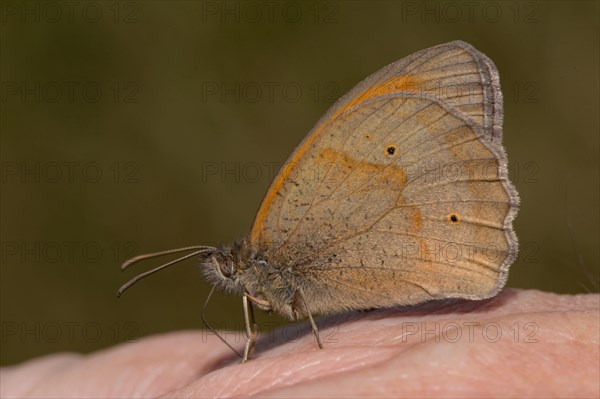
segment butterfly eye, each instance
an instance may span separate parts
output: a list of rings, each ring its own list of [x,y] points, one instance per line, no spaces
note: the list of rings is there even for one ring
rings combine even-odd
[[[220,262],[216,262],[216,264],[220,273],[221,273],[223,277],[227,278],[231,278],[233,274],[233,266],[231,261],[225,260]]]
[[[231,270],[225,267],[221,269],[221,273],[222,273],[224,277],[229,278],[231,278],[232,275]]]
[[[228,278],[232,278],[235,273],[233,271],[233,263],[229,262],[227,262],[227,266],[223,269],[223,275]]]
[[[389,156],[391,156],[395,154],[397,149],[395,145],[388,145],[386,149],[386,154]]]

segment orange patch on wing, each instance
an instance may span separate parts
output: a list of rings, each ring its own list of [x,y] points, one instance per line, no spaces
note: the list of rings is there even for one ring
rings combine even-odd
[[[412,226],[412,230],[416,232],[420,230],[422,225],[422,218],[421,211],[416,207],[414,207],[414,211],[412,215],[411,216]]]
[[[398,191],[402,189],[406,183],[406,174],[404,170],[396,165],[388,164],[380,164],[364,161],[359,161],[344,153],[341,153],[329,148],[325,148],[319,152],[318,160],[322,160],[327,165],[333,165],[337,163],[337,170],[339,173],[334,172],[330,179],[344,179],[347,172],[351,171],[353,175],[357,177],[358,181],[363,181],[368,178],[369,184],[367,190],[387,188],[394,191]]]
[[[376,96],[380,95],[396,93],[397,92],[406,92],[415,93],[420,90],[421,80],[412,75],[399,75],[391,78],[379,85],[371,87],[353,100],[340,112],[342,112],[349,108]]]
[[[333,116],[309,137],[305,141],[297,150],[282,169],[273,182],[268,191],[256,215],[249,239],[250,243],[255,243],[259,241],[266,217],[272,204],[276,198],[278,192],[298,161],[314,141],[328,124],[350,108],[358,105],[363,102],[379,95],[389,94],[402,91],[414,93],[420,90],[421,81],[413,75],[402,75],[395,76],[380,84],[371,87],[361,94],[350,101],[343,107],[336,112]],[[407,180],[404,174],[403,183]]]

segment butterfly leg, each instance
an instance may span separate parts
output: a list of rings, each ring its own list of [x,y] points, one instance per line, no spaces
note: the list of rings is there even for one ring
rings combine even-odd
[[[301,288],[299,288],[297,292],[302,302],[304,308],[308,316],[310,324],[311,324],[312,331],[315,338],[320,349],[323,349],[323,345],[320,339],[318,328],[315,321],[314,320],[307,303],[303,292]]]
[[[242,363],[247,362],[250,356],[254,350],[257,337],[257,326],[255,322],[254,312],[252,304],[248,299],[247,295],[243,294],[243,307],[245,324],[247,336]]]

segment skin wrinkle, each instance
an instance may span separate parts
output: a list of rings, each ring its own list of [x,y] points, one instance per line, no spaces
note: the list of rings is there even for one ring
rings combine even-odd
[[[136,385],[132,396],[142,396],[144,392],[148,391],[148,389],[155,381],[156,377],[160,375],[164,370],[164,366],[160,366],[153,368],[143,381],[142,379],[141,384]]]
[[[265,368],[255,370],[254,373],[250,374],[249,376],[245,378],[245,381],[241,380],[236,382],[235,388],[231,391],[234,393],[239,390],[241,390],[240,387],[243,389],[245,387],[244,383],[246,382],[251,383],[257,376],[261,375],[264,370],[267,370],[266,366]],[[273,384],[272,380],[271,382],[266,382],[266,387]]]
[[[245,374],[231,386],[227,391],[209,392],[208,396],[215,397],[225,396],[234,397],[241,395],[240,391],[243,391],[243,396],[262,395],[271,390],[281,389],[272,378],[258,384],[253,382],[264,373],[272,374],[277,376],[277,381],[287,387],[321,378],[321,374],[318,368],[326,359],[328,363],[338,364],[341,360],[345,362],[346,367],[335,367],[335,374],[339,374],[347,371],[356,369],[365,364],[373,364],[380,361],[379,357],[388,358],[395,355],[394,351],[385,350],[371,351],[366,352],[362,349],[359,358],[352,357],[350,362],[341,350],[337,355],[335,349],[326,354],[321,351],[315,352],[316,359],[310,360],[304,353],[288,361],[279,362],[279,367],[273,368],[263,364],[267,362],[272,363],[289,355],[285,354],[255,360],[262,363],[250,376]],[[189,393],[199,392],[202,388],[202,381],[198,381],[192,385],[182,389]],[[280,378],[279,369],[286,369],[287,378]],[[302,375],[303,370],[311,371],[310,376]],[[218,383],[223,386],[229,386],[221,381]],[[312,367],[308,367],[306,363],[311,363]]]
[[[115,393],[122,392],[127,392],[131,391],[130,385],[134,378],[130,378],[138,371],[132,369],[132,367],[128,367],[121,371],[116,378],[114,386],[112,388],[111,392]]]
[[[326,343],[324,351],[315,348],[307,322],[299,325],[303,334],[299,340],[290,342],[280,338],[275,341],[260,340],[261,351],[256,359],[247,365],[234,364],[216,369],[217,365],[237,359],[211,335],[207,343],[202,343],[200,333],[182,332],[147,338],[79,358],[58,355],[2,369],[2,397],[24,397],[14,392],[29,392],[28,396],[81,397],[83,386],[77,382],[85,381],[86,393],[98,397],[132,397],[132,390],[120,392],[113,384],[124,370],[128,370],[129,390],[140,385],[159,365],[165,372],[139,396],[190,397],[248,397],[252,395],[264,397],[382,396],[387,397],[440,397],[525,396],[598,397],[598,331],[600,295],[562,295],[532,291],[506,290],[497,297],[482,301],[447,300],[406,307],[400,310],[379,310],[368,312],[354,312],[317,319],[323,335],[328,335],[333,328],[337,342]],[[498,322],[507,333],[497,344],[486,344],[480,340],[436,343],[433,335],[422,344],[418,337],[399,343],[389,335],[400,336],[403,323],[439,322],[452,322]],[[538,343],[515,343],[506,326],[532,321],[539,324]],[[189,362],[192,372],[180,374],[182,359]],[[282,370],[290,375],[286,378],[278,377]],[[276,331],[273,337],[282,337]]]
[[[464,392],[468,392],[468,387],[475,385],[479,382],[483,384],[487,382],[487,379],[482,376],[479,379],[477,374],[470,375],[466,374],[461,382],[461,384],[457,384],[453,392],[457,393]],[[479,354],[469,361],[469,364],[477,363],[477,365],[473,367],[474,369],[486,367],[489,367],[489,364],[477,359],[484,359],[486,354],[485,352],[479,352]],[[510,373],[499,373],[499,376],[493,377],[496,379],[501,378],[503,384],[514,384],[513,376],[511,376]],[[437,372],[426,373],[422,379],[423,382],[427,381],[434,384],[439,375]],[[427,391],[438,391],[447,392],[452,389],[453,386],[441,385],[439,386],[434,386],[433,389],[427,389]],[[429,364],[433,369],[441,363],[437,361],[432,361]],[[272,392],[273,396],[284,396],[281,391]],[[367,381],[373,374],[378,375],[376,370],[367,377]],[[459,366],[461,362],[453,362],[453,366]],[[391,394],[388,390],[386,397]],[[447,369],[443,369],[442,371],[447,373]],[[492,389],[488,392],[493,392],[493,387]],[[383,367],[392,367],[387,365]],[[378,384],[370,384],[374,386]],[[463,374],[456,374],[461,376]]]
[[[342,374],[346,372],[352,371],[366,367],[371,367],[384,361],[396,355],[396,351],[383,351],[380,350],[376,351],[371,351],[367,352],[362,356],[358,358],[353,357],[350,362],[347,362],[347,367],[335,368],[335,374]],[[290,387],[298,384],[299,383],[304,383],[320,379],[322,377],[317,373],[312,373],[311,377],[295,381],[290,381],[289,377],[294,376],[300,371],[310,369],[305,363],[299,367],[291,369],[287,372],[288,379],[281,378],[280,381],[284,382],[284,386]],[[342,361],[347,361],[346,357],[341,352],[338,354],[329,354],[326,359],[331,363],[336,364]],[[275,388],[276,384],[270,384],[271,388],[269,388],[250,393],[250,395],[260,394],[261,395],[268,394],[270,390],[280,389],[280,387]],[[313,367],[322,364],[322,358],[311,363]],[[380,355],[387,355],[379,359],[373,355],[377,353]],[[362,350],[364,348],[360,347],[358,348]]]
[[[279,384],[287,383],[291,375],[292,377],[294,373],[313,367],[321,363],[320,361],[316,360],[311,362],[308,362],[292,371],[292,370],[283,371],[279,373],[278,377],[272,381],[271,386],[276,386]],[[268,391],[268,387],[266,390]]]
[[[209,385],[213,387],[214,392],[211,396],[215,397],[222,397],[226,395],[227,390],[231,393],[238,389],[240,386],[244,386],[246,381],[251,381],[251,378],[241,378],[241,376],[230,373],[223,373],[221,368],[216,370],[196,380],[190,384],[179,389],[179,391],[194,390],[198,389],[201,393],[204,386]],[[260,374],[260,368],[263,367],[264,363],[257,364],[255,375]],[[171,397],[172,392],[163,397]],[[229,367],[236,367],[236,365],[232,365]],[[185,395],[177,395],[182,397]]]
[[[51,378],[53,374],[58,374],[63,370],[67,370],[80,362],[83,355],[71,353],[65,354],[50,355],[26,362],[25,363],[31,370],[28,380],[29,386],[26,384],[19,384],[11,388],[17,388],[13,396],[18,397],[24,397],[31,396],[37,387],[44,378]],[[0,377],[0,381],[5,380],[9,380],[19,374],[19,366],[9,366],[1,369]],[[40,368],[44,372],[39,372]],[[4,396],[0,392],[0,397]],[[0,383],[0,387],[4,386]],[[36,376],[36,378],[31,377]]]

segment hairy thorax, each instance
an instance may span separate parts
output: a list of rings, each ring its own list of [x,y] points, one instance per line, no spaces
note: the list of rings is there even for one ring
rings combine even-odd
[[[229,246],[223,246],[203,258],[201,266],[205,279],[218,289],[228,292],[247,296],[258,308],[267,311],[272,311],[280,315],[292,319],[302,318],[305,314],[298,298],[297,276],[295,276],[291,265],[282,265],[269,262],[268,255],[265,251],[253,251],[249,246],[246,240],[240,240]]]

